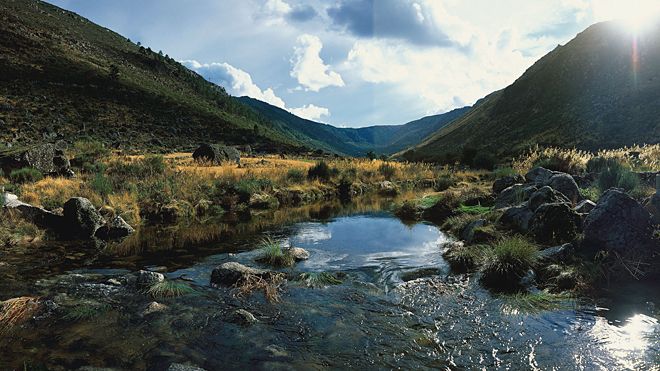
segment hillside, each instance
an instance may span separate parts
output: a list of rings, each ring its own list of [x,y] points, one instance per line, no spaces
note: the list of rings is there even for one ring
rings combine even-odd
[[[277,130],[288,133],[297,140],[308,146],[346,155],[361,156],[370,151],[380,154],[389,155],[407,148],[420,142],[425,138],[445,125],[460,117],[469,110],[469,107],[458,109],[442,114],[427,117],[401,125],[383,126],[373,126],[361,128],[340,128],[300,118],[282,109],[249,97],[241,97],[240,100],[253,108],[272,123]]]
[[[559,46],[530,67],[518,80],[504,90],[493,93],[480,101],[463,117],[439,130],[422,143],[403,154],[406,159],[417,160],[451,161],[458,157],[463,147],[467,146],[502,156],[514,155],[533,145],[572,147],[589,150],[619,147],[635,144],[660,142],[660,68],[660,30],[658,26],[639,36],[637,44],[637,58],[633,58],[633,37],[617,23],[606,22],[593,25],[564,46]]]
[[[99,139],[120,148],[158,147],[164,149],[189,148],[200,142],[248,143],[267,150],[297,149],[301,145],[292,137],[273,129],[268,122],[230,96],[221,88],[208,82],[167,56],[137,45],[118,34],[97,25],[73,13],[37,0],[3,0],[0,4],[0,127],[0,149],[7,143],[19,145],[36,141],[64,139],[71,141],[84,137]]]

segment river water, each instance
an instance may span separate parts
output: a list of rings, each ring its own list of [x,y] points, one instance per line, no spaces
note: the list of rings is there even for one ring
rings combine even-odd
[[[521,311],[511,307],[506,300],[484,289],[470,275],[453,275],[441,255],[440,244],[451,239],[436,226],[424,223],[407,224],[388,213],[385,200],[365,204],[331,204],[258,215],[248,222],[228,221],[162,228],[145,228],[125,242],[105,247],[53,244],[2,253],[0,268],[0,300],[23,295],[41,296],[58,304],[48,312],[0,336],[0,369],[76,369],[87,366],[152,370],[166,369],[173,362],[193,364],[206,369],[464,369],[601,370],[630,369],[657,370],[660,364],[660,293],[656,284],[614,288],[600,299],[567,300],[555,310]],[[284,288],[280,302],[270,304],[260,292],[240,298],[232,288],[212,288],[208,282],[212,269],[223,262],[234,261],[257,267],[255,246],[266,236],[309,250],[310,259],[283,271],[291,278]],[[155,299],[168,307],[162,311],[144,315],[143,310],[155,298],[113,281],[144,267],[165,272],[168,279],[188,283],[195,292],[176,298]],[[301,274],[327,272],[340,278],[342,283],[313,288],[294,279]],[[235,320],[236,309],[247,309],[259,322],[248,326]],[[70,315],[71,307],[96,307],[96,314],[75,318]]]

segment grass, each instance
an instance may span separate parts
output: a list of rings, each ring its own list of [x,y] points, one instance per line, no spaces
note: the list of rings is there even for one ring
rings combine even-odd
[[[517,286],[519,281],[531,268],[535,266],[539,256],[539,252],[536,245],[521,236],[504,237],[494,244],[491,249],[487,249],[481,269],[482,277],[482,282],[488,286],[495,288],[509,288]]]
[[[443,255],[445,259],[450,265],[453,270],[460,272],[467,272],[475,269],[482,264],[486,252],[489,247],[486,245],[476,245],[466,246],[463,245],[459,246],[455,246],[448,249]]]
[[[45,232],[32,223],[27,221],[12,210],[0,210],[0,246],[15,246],[33,243],[43,240],[45,236]]]
[[[43,174],[39,170],[32,168],[22,168],[11,171],[9,175],[9,179],[14,183],[20,184],[29,183],[33,183],[43,179]]]
[[[165,280],[157,283],[148,288],[147,294],[156,299],[170,298],[183,296],[194,293],[195,291],[191,286],[183,282]]]
[[[458,214],[450,217],[443,223],[442,228],[449,231],[455,236],[459,236],[465,227],[469,224],[477,220],[482,219],[480,214]]]
[[[556,294],[545,291],[538,291],[540,292],[530,293],[525,292],[499,296],[504,302],[502,308],[505,313],[514,314],[522,313],[529,314],[539,313],[539,312],[556,310],[567,306],[567,301],[572,298],[566,294]]]
[[[234,286],[235,290],[235,295],[240,298],[250,295],[256,291],[262,291],[266,299],[272,303],[280,302],[280,290],[285,281],[285,277],[284,274],[278,273],[273,273],[264,277],[250,274],[240,281]]]
[[[294,257],[289,253],[288,249],[284,248],[281,243],[268,237],[263,240],[260,245],[257,261],[261,262],[274,267],[289,267],[294,265],[295,261]]]
[[[81,304],[68,308],[66,313],[64,317],[65,320],[74,321],[74,322],[79,321],[90,320],[98,317],[110,311],[111,307],[106,304],[101,304],[81,303]]]
[[[10,299],[0,302],[0,334],[6,333],[12,330],[16,326],[21,324],[27,321],[40,311],[41,305],[40,298],[25,296]]]
[[[342,284],[343,281],[339,279],[334,275],[328,272],[309,272],[300,274],[299,279],[301,281],[308,287],[317,288],[323,287],[331,285],[337,285]]]
[[[480,204],[472,206],[469,206],[461,204],[458,208],[457,210],[462,213],[477,215],[483,215],[488,213],[493,210],[493,207],[491,207],[481,206]]]

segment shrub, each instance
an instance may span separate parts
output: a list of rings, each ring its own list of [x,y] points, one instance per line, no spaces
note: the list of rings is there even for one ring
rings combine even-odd
[[[514,236],[499,240],[492,248],[487,251],[483,264],[481,268],[482,275],[481,279],[483,283],[490,287],[504,289],[516,287],[523,276],[536,264],[539,255],[537,246],[520,236]]]
[[[331,176],[331,170],[327,163],[323,161],[319,161],[317,164],[308,170],[308,179],[317,179],[326,182],[330,180]]]
[[[295,260],[288,250],[283,247],[280,243],[270,238],[267,238],[262,241],[257,260],[268,265],[276,267],[291,267],[295,262]]]
[[[493,174],[495,178],[502,178],[508,176],[514,176],[518,174],[518,172],[514,169],[510,167],[499,167],[495,169]]]
[[[595,187],[590,187],[583,189],[582,187],[579,191],[582,197],[589,200],[594,201],[592,202],[597,202],[601,195],[599,188]]]
[[[163,156],[159,155],[148,155],[143,158],[132,161],[117,160],[112,162],[108,169],[108,174],[119,181],[123,181],[127,179],[143,179],[165,174],[166,166]]]
[[[493,210],[493,207],[491,207],[481,206],[480,204],[472,206],[465,205],[461,204],[458,209],[459,212],[468,214],[481,215],[486,214]]]
[[[496,162],[494,155],[484,152],[478,152],[474,157],[472,163],[472,167],[478,169],[493,170],[495,166]]]
[[[602,169],[596,183],[598,188],[602,193],[609,189],[614,187],[623,189],[630,192],[636,189],[640,183],[638,176],[625,166],[618,162],[610,162],[606,168]]]
[[[589,173],[599,173],[608,168],[612,166],[616,166],[620,164],[619,160],[615,158],[608,158],[600,156],[595,156],[587,161],[586,166],[586,171]]]
[[[331,285],[337,285],[342,284],[342,280],[341,280],[334,275],[330,273],[326,272],[309,272],[300,274],[299,279],[301,281],[307,286],[313,288],[319,288]]]
[[[33,183],[43,179],[43,175],[39,170],[32,168],[22,168],[11,171],[9,177],[12,182],[20,184],[27,183]]]
[[[378,171],[386,180],[391,180],[397,172],[397,168],[393,165],[388,163],[384,163],[379,166]]]
[[[456,184],[455,180],[450,176],[452,175],[443,175],[437,179],[434,186],[434,190],[438,192],[441,192],[446,190],[452,187]]]
[[[303,170],[299,169],[289,169],[287,173],[286,177],[288,181],[295,183],[300,183],[304,182],[305,178],[305,175]]]

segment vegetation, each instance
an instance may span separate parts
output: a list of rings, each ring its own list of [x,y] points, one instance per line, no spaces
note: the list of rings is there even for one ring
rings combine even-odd
[[[471,245],[469,246],[462,245],[458,246],[454,246],[446,250],[443,256],[450,265],[453,270],[460,272],[466,272],[474,270],[481,265],[486,254],[486,250],[490,247],[486,245]]]
[[[111,308],[109,305],[96,303],[80,303],[80,304],[66,309],[66,313],[64,317],[65,320],[76,321],[90,320],[98,317],[107,313]]]
[[[331,169],[325,161],[319,161],[317,164],[308,170],[308,178],[313,180],[316,179],[325,182],[329,182],[331,175]]]
[[[334,275],[328,272],[308,272],[300,274],[299,280],[303,282],[306,286],[314,288],[319,288],[331,285],[337,285],[342,284],[342,280],[341,280]]]
[[[490,287],[499,288],[508,288],[515,287],[519,281],[536,263],[539,255],[537,246],[521,236],[505,237],[498,241],[492,248],[487,250],[481,268],[482,278],[482,282]]]
[[[148,288],[147,294],[156,299],[170,298],[174,297],[178,297],[190,294],[195,292],[195,290],[187,284],[183,282],[177,281],[166,280],[161,282],[156,283]]]
[[[257,260],[273,267],[290,267],[296,262],[294,257],[287,248],[283,247],[281,243],[268,237],[262,241]]]
[[[4,210],[0,209],[0,247],[5,246],[3,247],[22,245],[37,242],[43,239],[45,235],[44,231],[39,228],[35,225],[27,221],[23,218],[19,216],[14,212],[10,210]]]
[[[19,184],[29,183],[33,183],[43,179],[43,175],[39,170],[32,168],[24,168],[20,169],[14,170],[10,173],[9,177],[12,182]]]
[[[10,299],[0,302],[0,334],[5,334],[10,331],[16,326],[22,324],[30,319],[41,310],[41,303],[40,298],[24,296]]]
[[[566,306],[571,297],[565,294],[555,294],[545,291],[537,291],[539,292],[532,293],[522,292],[501,296],[504,302],[503,306],[503,310],[507,313],[515,314],[520,313],[536,313],[546,311],[555,310]]]
[[[278,273],[273,273],[264,277],[256,275],[248,275],[235,285],[235,295],[240,298],[250,295],[256,291],[262,291],[266,299],[272,303],[280,302],[280,290],[285,281],[285,277],[284,274]]]

